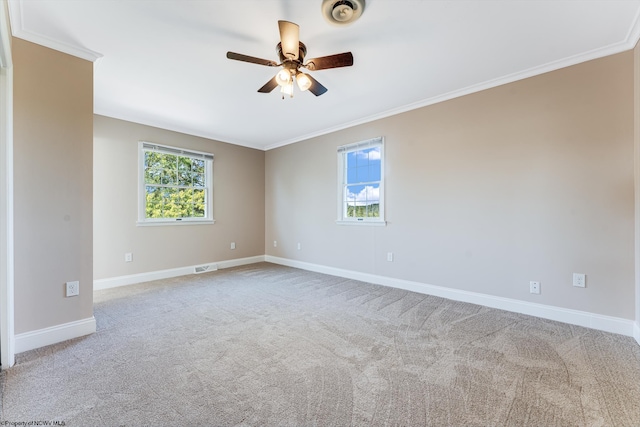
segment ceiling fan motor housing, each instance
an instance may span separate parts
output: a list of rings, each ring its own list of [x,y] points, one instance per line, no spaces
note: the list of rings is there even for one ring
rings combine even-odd
[[[303,42],[299,42],[299,53],[297,61],[289,59],[283,54],[282,49],[282,44],[283,43],[279,42],[276,47],[276,51],[279,58],[283,65],[284,66],[289,63],[296,63],[300,66],[303,62],[307,52],[306,47]]]
[[[337,25],[346,25],[352,23],[360,17],[364,9],[365,4],[365,0],[323,0],[322,5],[322,13],[326,20],[331,23]]]

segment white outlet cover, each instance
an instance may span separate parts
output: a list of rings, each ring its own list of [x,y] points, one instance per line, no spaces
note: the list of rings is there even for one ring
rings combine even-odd
[[[70,282],[66,282],[66,296],[69,297],[74,296],[78,296],[79,294],[79,281],[74,281]]]
[[[530,284],[530,293],[535,294],[540,294],[540,282],[536,281],[531,281]]]

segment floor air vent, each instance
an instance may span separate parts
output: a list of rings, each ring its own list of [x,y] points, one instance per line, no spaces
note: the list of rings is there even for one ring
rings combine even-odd
[[[207,264],[209,265],[196,266],[194,270],[194,273],[197,274],[206,272],[211,271],[216,271],[217,269],[217,264]]]

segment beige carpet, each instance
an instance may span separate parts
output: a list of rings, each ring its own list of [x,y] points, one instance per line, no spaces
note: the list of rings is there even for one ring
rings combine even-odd
[[[640,426],[640,346],[631,338],[430,296],[264,263],[237,268],[96,292],[94,309],[99,331],[93,335],[18,355],[16,367],[2,373],[2,404],[0,421],[64,421],[67,426],[212,426],[346,426],[350,425],[517,426]]]

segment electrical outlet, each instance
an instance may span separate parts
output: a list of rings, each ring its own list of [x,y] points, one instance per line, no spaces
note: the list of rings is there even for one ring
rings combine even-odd
[[[277,247],[277,242],[275,239],[273,242],[273,247]]]
[[[393,262],[393,254],[392,252],[388,252],[387,255],[387,261],[389,262]]]
[[[74,281],[70,282],[66,282],[66,297],[77,296],[79,295],[79,281]]]
[[[573,286],[576,287],[580,287],[585,288],[586,286],[586,274],[580,273],[573,273]]]
[[[236,249],[236,244],[235,242],[231,242],[230,247],[231,251],[232,250]]]
[[[530,293],[535,294],[541,294],[540,283],[539,281],[530,281]]]
[[[297,243],[297,250],[301,250],[301,243]]]
[[[132,262],[132,253],[125,253],[125,262]]]

